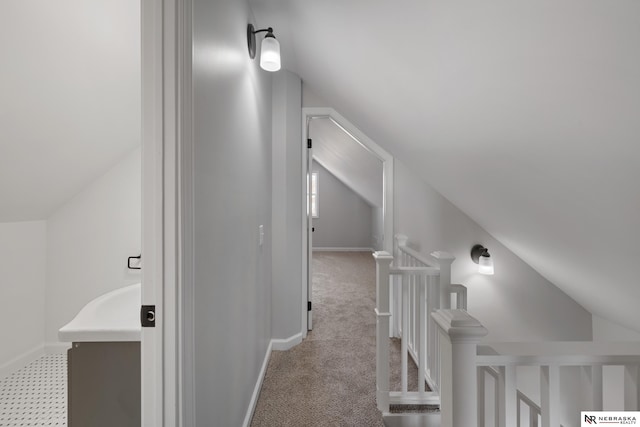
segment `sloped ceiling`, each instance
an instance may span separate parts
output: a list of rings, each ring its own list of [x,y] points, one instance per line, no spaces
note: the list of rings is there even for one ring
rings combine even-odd
[[[124,0],[64,0],[60,1],[38,0],[4,0],[0,12],[0,178],[0,222],[46,219],[53,210],[107,170],[140,143],[140,5],[138,1]]]
[[[353,191],[360,196],[372,206],[381,208],[383,200],[382,190],[383,186],[383,166],[381,161],[328,118],[315,118],[310,121],[309,135],[313,140],[313,156],[315,160]]]
[[[638,251],[640,236],[640,2],[633,0],[606,2],[599,0],[544,0],[525,2],[506,0],[470,1],[254,0],[254,10],[259,24],[273,26],[281,43],[284,66],[299,74],[305,83],[376,142],[395,155],[526,262],[593,313],[640,331],[640,266]]]

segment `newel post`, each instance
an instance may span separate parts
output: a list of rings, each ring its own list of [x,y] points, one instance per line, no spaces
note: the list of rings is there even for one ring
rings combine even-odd
[[[441,366],[441,382],[440,386],[441,400],[442,427],[477,427],[478,423],[477,396],[477,367],[476,363],[477,343],[488,333],[478,320],[469,315],[465,310],[451,310],[441,309],[431,314],[439,327],[439,343]]]
[[[376,353],[377,403],[378,409],[382,412],[389,412],[389,319],[390,315],[389,306],[389,270],[393,257],[388,252],[382,251],[378,251],[373,253],[376,263],[376,329],[377,333],[376,340]]]
[[[394,252],[393,256],[397,257],[398,261],[398,262],[395,264],[399,266],[403,264],[401,264],[401,256],[399,248],[401,246],[406,246],[408,241],[408,237],[406,235],[400,234],[396,234],[395,237]]]
[[[440,272],[440,303],[439,307],[442,309],[451,309],[451,296],[449,291],[449,287],[451,284],[451,266],[456,257],[451,254],[443,251],[436,251],[431,253],[432,257],[438,260]]]

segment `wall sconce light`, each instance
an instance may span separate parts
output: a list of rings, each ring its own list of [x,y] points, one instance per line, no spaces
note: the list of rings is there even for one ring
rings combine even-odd
[[[471,257],[474,263],[479,264],[478,271],[479,273],[487,275],[494,275],[494,266],[493,261],[487,249],[481,245],[477,244],[478,245],[474,245],[471,251]]]
[[[280,55],[280,46],[273,33],[273,29],[271,27],[259,30],[255,30],[253,24],[248,24],[247,29],[247,39],[249,54],[251,59],[254,59],[256,55],[256,33],[266,32],[267,33],[262,41],[261,46],[260,67],[267,71],[274,72],[280,70],[281,66]]]

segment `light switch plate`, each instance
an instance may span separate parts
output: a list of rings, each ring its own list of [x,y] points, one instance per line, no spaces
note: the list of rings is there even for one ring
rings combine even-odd
[[[264,227],[265,226],[261,225],[259,227],[259,245],[262,246],[264,241]]]

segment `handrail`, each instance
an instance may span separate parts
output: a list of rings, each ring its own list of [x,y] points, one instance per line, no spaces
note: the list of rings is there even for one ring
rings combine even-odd
[[[476,360],[477,366],[547,366],[551,365],[556,366],[588,366],[611,365],[619,365],[636,364],[640,363],[640,355],[633,356],[629,355],[590,356],[580,355],[535,356],[534,356],[497,355],[499,356],[477,356]]]
[[[520,426],[521,403],[525,403],[529,408],[529,427],[537,427],[541,422],[543,426],[560,425],[561,385],[561,367],[581,367],[580,386],[589,390],[590,396],[587,410],[603,410],[603,371],[605,366],[622,366],[625,370],[623,391],[625,410],[637,410],[638,396],[640,392],[638,370],[640,366],[640,342],[510,342],[508,343],[489,343],[476,348],[476,365],[479,373],[491,369],[499,373],[495,386],[495,392],[484,395],[484,377],[480,374],[478,386],[478,400],[483,404],[493,394],[498,412],[499,426],[512,425]],[[539,367],[540,375],[540,406],[516,388],[517,366],[532,366]],[[479,409],[479,419],[484,426],[483,412]]]
[[[523,393],[519,390],[517,390],[516,394],[517,410],[516,414],[517,418],[517,422],[516,427],[520,427],[521,423],[521,407],[520,402],[524,402],[529,408],[529,427],[538,427],[538,417],[542,415],[542,410],[540,406],[539,406]]]
[[[401,266],[396,266],[389,269],[390,274],[397,275],[413,273],[420,275],[433,276],[440,276],[440,269],[433,267],[413,266],[415,267]]]
[[[478,347],[478,354],[476,360],[478,366],[511,366],[518,365],[541,366],[549,365],[566,366],[584,366],[640,363],[640,342],[595,342],[589,341],[575,342],[569,341],[567,342],[524,342],[486,343]]]
[[[485,390],[485,380],[484,373],[489,374],[497,385],[501,380],[501,372],[493,366],[478,366],[478,398],[479,426],[486,427],[486,423],[484,418],[485,404],[486,398],[484,394]],[[541,414],[541,407],[537,404],[520,390],[516,390],[516,402],[517,410],[516,427],[520,427],[521,423],[521,412],[520,403],[521,401],[529,407],[529,427],[538,427],[538,418]],[[500,396],[500,386],[494,389],[493,401],[494,399],[494,413],[499,417],[501,407]]]
[[[441,337],[441,330],[434,315],[437,311],[454,312],[453,325],[453,329],[447,329],[447,340],[455,342],[454,346],[458,349],[458,323],[463,316],[465,320],[473,319],[466,314],[467,302],[467,290],[465,286],[451,283],[451,265],[456,258],[445,250],[431,253],[432,259],[407,246],[408,237],[401,235],[395,235],[394,256],[384,251],[375,252],[376,268],[376,389],[376,400],[379,411],[388,412],[390,404],[441,404],[441,392],[447,395],[447,404],[451,404],[450,388],[442,390],[441,383],[451,386],[450,370],[441,368],[444,360],[449,368],[455,361],[439,346],[448,344]],[[401,390],[389,390],[389,337],[400,337],[400,347]],[[408,391],[408,364],[410,357],[416,363],[418,378],[417,391]],[[475,427],[466,423],[469,418],[464,416],[462,423],[451,427]],[[468,359],[472,370],[475,352],[475,343]],[[455,310],[450,310],[455,295]],[[478,324],[480,329],[483,335],[487,331]],[[462,335],[468,334],[468,330],[463,327]],[[470,403],[470,399],[463,399],[465,404]]]
[[[400,245],[399,243],[398,248],[403,252],[404,252],[424,264],[430,267],[436,268],[438,268],[433,266],[431,262],[419,252],[405,245]]]
[[[601,342],[587,341],[546,341],[542,342],[486,342],[478,347],[478,355],[483,356],[505,355],[522,356],[551,356],[574,355],[591,355],[596,356],[621,355],[640,356],[640,342],[636,341],[605,341]]]

